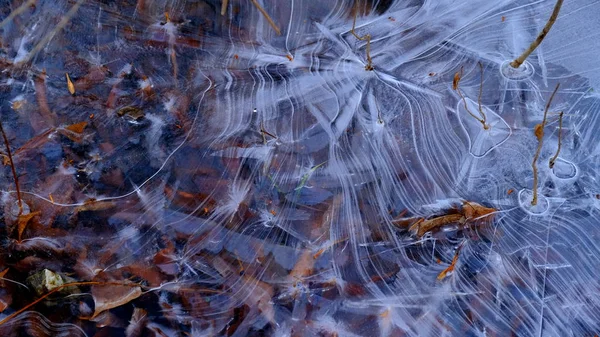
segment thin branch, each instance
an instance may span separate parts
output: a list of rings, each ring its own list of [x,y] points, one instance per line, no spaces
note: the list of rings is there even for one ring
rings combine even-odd
[[[541,43],[549,32],[556,20],[560,11],[563,1],[564,0],[557,0],[551,16],[547,22],[543,29],[536,38],[531,44],[527,50],[523,52],[520,56],[509,64],[514,68],[518,68],[528,57]]]
[[[366,41],[366,51],[367,65],[365,66],[365,70],[371,71],[375,69],[374,68],[372,64],[372,60],[370,54],[370,49],[371,35],[367,34],[361,37],[355,32],[355,27],[358,11],[356,10],[354,15],[353,24],[351,31],[351,34],[356,38],[361,41]]]
[[[453,88],[458,94],[464,104],[465,109],[469,114],[483,125],[483,128],[487,130],[490,127],[486,124],[485,115],[482,110],[480,104],[480,112],[483,118],[477,117],[469,108],[465,97],[459,87],[459,84],[462,77],[463,71],[463,67],[461,67],[460,71],[455,73],[453,80]],[[483,82],[481,84],[480,90],[479,103],[481,99],[482,85]],[[481,80],[483,81],[483,76]]]
[[[480,85],[478,99],[478,107],[481,118],[481,120],[484,129],[488,129],[489,127],[486,123],[487,118],[484,112],[483,111],[481,101],[482,101],[483,85],[483,75],[484,71],[483,66],[481,62],[477,62],[480,68]]]
[[[84,0],[78,0],[71,8],[61,20],[55,25],[53,30],[47,33],[35,46],[20,62],[24,63],[28,62],[51,41],[54,36],[66,26],[71,19],[76,13],[81,5],[83,4]]]
[[[559,122],[558,141],[558,147],[556,152],[554,156],[550,159],[549,164],[549,168],[553,168],[555,164],[555,162],[559,155],[561,148],[562,135],[563,119],[563,111],[561,111],[559,115]]]
[[[280,30],[272,19],[262,6],[255,0],[250,0],[254,5],[262,14],[271,26],[275,31],[277,35],[281,35],[281,31]]]
[[[532,162],[533,175],[533,196],[531,204],[533,206],[537,205],[538,199],[538,178],[537,161],[539,157],[543,143],[544,129],[547,119],[547,114],[552,101],[556,93],[559,88],[559,84],[557,84],[545,107],[543,119],[541,124],[537,124],[534,129],[536,137],[538,141],[538,146]]]
[[[28,0],[28,1],[24,3],[16,9],[11,12],[1,23],[0,21],[0,28],[4,27],[7,24],[12,21],[12,19],[23,12],[36,2],[36,0]]]
[[[1,118],[0,119],[0,131],[4,140],[5,146],[11,169],[16,189],[19,209],[18,217],[23,213],[23,206],[21,197],[20,188],[18,177],[13,160],[12,154],[9,143],[8,139],[4,130],[3,125]]]

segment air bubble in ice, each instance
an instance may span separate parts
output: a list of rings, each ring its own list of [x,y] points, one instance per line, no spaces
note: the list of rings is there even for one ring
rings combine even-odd
[[[20,210],[18,201],[15,201],[10,211],[11,213],[15,218],[20,215],[26,215],[30,213],[30,208],[27,203],[23,202],[22,205],[23,209],[22,213],[19,214]]]
[[[519,193],[518,198],[519,196],[519,204],[522,209],[526,212],[532,215],[543,215],[548,211],[549,207],[549,203],[548,199],[539,193],[538,194],[538,200],[536,205],[532,205],[533,195],[533,191],[529,189],[522,189]]]
[[[459,119],[464,130],[467,134],[469,139],[469,152],[476,157],[483,157],[493,149],[505,142],[511,134],[512,130],[505,120],[493,111],[485,106],[481,106],[486,118],[485,122],[487,129],[483,127],[483,124],[471,115],[469,111],[476,116],[479,116],[479,110],[478,103],[470,99],[466,98],[465,100],[460,100],[457,109]],[[465,101],[468,108],[468,112],[465,108]]]
[[[519,68],[514,68],[509,64],[513,61],[505,61],[500,68],[501,75],[505,78],[509,80],[519,81],[527,79],[533,76],[535,72],[533,65],[526,60]]]
[[[552,173],[554,174],[556,178],[561,179],[571,179],[576,177],[578,171],[576,166],[572,162],[559,158],[557,158],[552,169]]]

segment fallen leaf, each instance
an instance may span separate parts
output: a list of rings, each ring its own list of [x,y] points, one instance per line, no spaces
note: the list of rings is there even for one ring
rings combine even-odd
[[[418,238],[422,237],[426,233],[449,224],[454,223],[461,222],[465,220],[463,214],[452,214],[436,217],[431,219],[423,220],[418,221],[409,228],[409,231],[414,232]]]
[[[466,218],[469,219],[479,218],[492,215],[495,211],[496,213],[497,209],[485,207],[477,203],[473,202],[465,202],[463,205],[463,213]]]
[[[35,211],[37,212],[32,212],[28,214],[24,215],[23,214],[18,216],[17,224],[18,224],[17,228],[18,232],[18,240],[21,241],[22,234],[26,228],[27,226],[34,217],[40,215],[40,211]]]
[[[67,126],[65,129],[76,133],[81,134],[84,130],[87,125],[87,122],[83,121],[85,122],[81,122]]]
[[[142,289],[138,286],[103,285],[93,285],[91,291],[95,305],[94,315],[93,313],[92,318],[94,318],[104,311],[124,305],[137,298],[142,295]]]
[[[137,337],[142,336],[142,333],[145,326],[146,318],[147,314],[146,310],[139,308],[134,308],[134,310],[129,323],[127,327],[125,332],[127,337]]]

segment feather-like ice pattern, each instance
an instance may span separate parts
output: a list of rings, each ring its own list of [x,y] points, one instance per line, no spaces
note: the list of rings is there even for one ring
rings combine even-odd
[[[600,332],[599,262],[600,250],[599,121],[600,42],[599,0],[566,1],[552,31],[520,69],[509,68],[508,63],[526,49],[550,16],[555,1],[469,0],[406,1],[378,0],[342,1],[230,1],[222,17],[220,1],[139,1],[135,6],[124,3],[41,1],[30,7],[11,6],[2,12],[1,80],[2,117],[14,149],[24,202],[34,211],[40,210],[43,225],[62,229],[58,237],[31,237],[10,247],[22,254],[80,254],[75,266],[61,266],[59,262],[36,262],[90,281],[100,273],[133,273],[133,264],[168,277],[169,283],[146,281],[156,292],[161,314],[145,315],[146,331],[156,335],[231,336],[271,335],[281,336],[591,336]],[[2,183],[5,218],[14,219],[15,194],[8,168]],[[40,316],[35,326],[41,333],[76,331]],[[55,130],[85,120],[88,124],[81,139],[70,138]],[[546,126],[537,161],[532,165],[539,143],[533,130],[541,124]],[[68,71],[78,94],[70,96],[63,78]],[[544,109],[556,84],[561,83],[544,122]],[[493,213],[469,217],[477,207],[494,209]],[[536,166],[538,205],[532,205]],[[72,12],[67,26],[55,25]],[[422,235],[419,228],[440,222]],[[34,320],[34,312],[16,319]],[[43,157],[43,165],[26,158]],[[462,72],[458,88],[452,82]],[[282,31],[278,36],[269,20]]]

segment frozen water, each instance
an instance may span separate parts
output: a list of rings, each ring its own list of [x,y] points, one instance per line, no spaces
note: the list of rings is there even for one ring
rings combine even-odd
[[[600,244],[599,127],[600,51],[600,0],[567,1],[547,38],[519,70],[507,65],[537,36],[554,7],[554,1],[474,0],[401,1],[385,0],[331,1],[229,1],[221,16],[221,0],[119,2],[43,0],[3,3],[0,14],[0,88],[2,121],[10,143],[24,201],[35,223],[15,224],[14,207],[17,197],[9,165],[5,167],[2,183],[7,254],[0,260],[16,279],[46,268],[80,281],[136,281],[148,286],[148,295],[122,303],[91,321],[93,302],[83,296],[63,296],[60,315],[40,306],[0,326],[3,335],[34,334],[106,335],[233,336],[592,336],[600,331]],[[6,301],[0,291],[7,315],[27,304],[19,300]],[[561,84],[544,121],[544,108],[557,83]],[[534,170],[537,174],[537,204],[533,206]],[[536,136],[536,125],[545,125],[542,143]],[[65,72],[72,79],[76,94],[70,95]],[[459,93],[452,82],[462,67]]]

